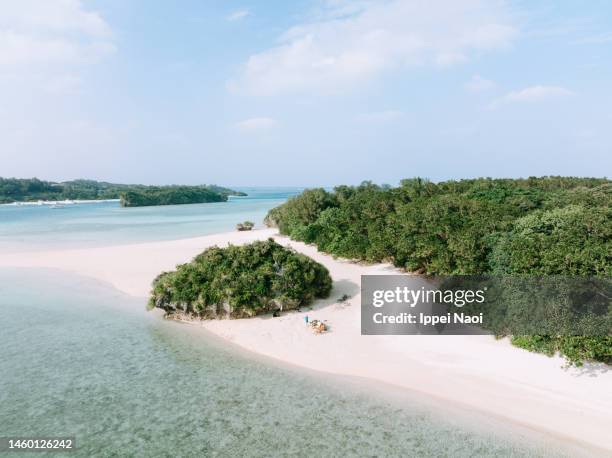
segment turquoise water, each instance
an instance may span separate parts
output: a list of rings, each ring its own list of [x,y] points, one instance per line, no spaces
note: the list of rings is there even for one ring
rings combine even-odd
[[[248,193],[248,197],[230,197],[229,202],[186,205],[128,208],[121,208],[118,202],[67,205],[61,208],[31,205],[25,206],[0,206],[0,252],[53,248],[99,246],[145,241],[177,239],[229,231],[239,222],[250,220],[260,226],[268,210],[284,202],[287,198],[300,192],[299,188],[241,188]]]
[[[65,456],[262,456],[422,456],[426,457],[497,456],[541,456],[539,452],[514,444],[500,436],[476,432],[436,418],[419,405],[397,405],[368,396],[366,391],[343,380],[326,381],[307,371],[288,368],[243,353],[191,326],[162,320],[154,314],[145,312],[142,303],[91,281],[50,271],[0,269],[0,346],[3,352],[0,361],[0,435],[75,436],[78,452]]]
[[[520,444],[531,443],[501,429],[486,432],[479,426],[489,421],[482,419],[477,427],[412,400],[389,400],[349,378],[333,378],[289,367],[238,350],[195,327],[166,321],[144,309],[144,299],[131,298],[91,280],[58,272],[29,269],[0,269],[0,435],[76,436],[78,453],[65,456],[385,456],[541,456],[547,453]],[[74,247],[175,239],[231,230],[238,221],[251,220],[260,224],[267,211],[300,190],[294,189],[247,189],[249,197],[232,199],[227,203],[122,209],[115,203],[81,204],[53,210],[47,207],[0,207],[0,252]]]

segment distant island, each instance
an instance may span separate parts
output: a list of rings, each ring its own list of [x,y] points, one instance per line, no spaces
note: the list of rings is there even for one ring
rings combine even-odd
[[[168,187],[149,187],[145,189],[138,189],[120,192],[120,203],[122,207],[136,207],[147,206],[170,205],[217,202],[224,202],[228,200],[228,194],[213,191],[205,186],[172,186]]]
[[[24,179],[0,177],[0,203],[44,201],[79,200],[101,200],[120,199],[123,206],[165,205],[227,201],[228,196],[246,196],[246,193],[215,185],[187,186],[150,186],[134,184],[120,184],[81,179],[62,182],[44,181],[36,178]]]

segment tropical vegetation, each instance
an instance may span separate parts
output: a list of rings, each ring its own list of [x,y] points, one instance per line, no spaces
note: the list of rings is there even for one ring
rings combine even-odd
[[[224,202],[228,200],[227,195],[221,194],[210,190],[204,186],[169,186],[165,187],[149,187],[142,189],[137,189],[119,192],[121,207],[136,207],[147,206],[188,204],[215,202]]]
[[[241,223],[239,223],[236,225],[236,229],[239,231],[250,231],[254,228],[255,224],[253,222],[249,221],[245,221]]]
[[[5,178],[0,178],[0,203],[22,202],[44,200],[56,201],[61,200],[94,200],[119,199],[121,193],[169,188],[171,187],[152,187],[143,185],[119,184],[89,180],[76,180],[61,182],[42,181],[36,178],[27,179]],[[225,196],[243,196],[247,194],[215,185],[204,185],[197,188],[205,188],[209,191]]]
[[[294,239],[314,244],[322,251],[346,258],[376,262],[387,261],[402,269],[425,274],[452,275],[566,275],[588,277],[609,277],[612,273],[612,182],[606,179],[563,177],[532,177],[525,179],[497,179],[485,178],[434,183],[420,178],[403,180],[399,187],[379,186],[367,181],[358,186],[338,186],[334,190],[310,189],[271,210],[266,219],[267,224],[277,226],[280,232]],[[578,365],[584,359],[612,362],[612,337],[606,336],[512,336],[513,343],[524,348],[548,353],[559,352]],[[612,311],[608,297],[608,320]]]
[[[206,250],[188,263],[179,265],[175,271],[161,273],[154,281],[151,296],[148,304],[150,309],[157,308],[164,310],[167,317],[182,317],[202,319],[250,317],[271,311],[295,309],[309,304],[316,298],[327,297],[331,291],[332,281],[326,268],[308,257],[283,246],[270,239],[241,246],[213,247]]]

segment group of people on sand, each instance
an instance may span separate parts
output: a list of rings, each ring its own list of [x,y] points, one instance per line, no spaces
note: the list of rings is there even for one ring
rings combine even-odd
[[[315,334],[320,334],[328,331],[328,326],[323,321],[319,320],[314,320],[310,321],[308,315],[305,315],[304,318],[305,323],[311,327]],[[281,310],[275,310],[272,315],[274,317],[279,317]]]
[[[319,320],[317,320],[309,321],[309,318],[307,314],[304,318],[306,324],[310,326],[316,334],[320,334],[326,331],[327,331],[327,327],[325,323]]]

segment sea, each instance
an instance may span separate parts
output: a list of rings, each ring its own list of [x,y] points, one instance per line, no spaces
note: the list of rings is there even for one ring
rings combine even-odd
[[[264,218],[268,211],[301,192],[302,188],[239,188],[248,195],[241,198],[230,196],[228,202],[197,204],[122,208],[118,202],[75,203],[52,205],[0,205],[0,253],[29,250],[73,248],[112,245],[164,240],[172,240],[224,232],[233,230],[236,224],[248,220],[256,223],[258,227],[262,227]]]
[[[263,457],[286,456],[323,457],[460,457],[563,456],[560,452],[503,426],[493,428],[489,420],[463,421],[461,416],[442,411],[399,389],[397,397],[387,395],[393,391],[361,380],[332,376],[290,366],[241,350],[195,326],[164,320],[158,313],[145,311],[145,299],[132,297],[89,278],[50,269],[1,268],[0,279],[0,437],[69,437],[75,440],[75,450],[28,453],[0,452],[1,456],[133,457]],[[247,188],[248,197],[235,197],[224,203],[122,209],[117,202],[70,204],[55,209],[48,206],[0,206],[0,254],[11,252],[169,240],[233,230],[236,223],[249,219],[261,227],[267,211],[301,191],[293,188]]]

